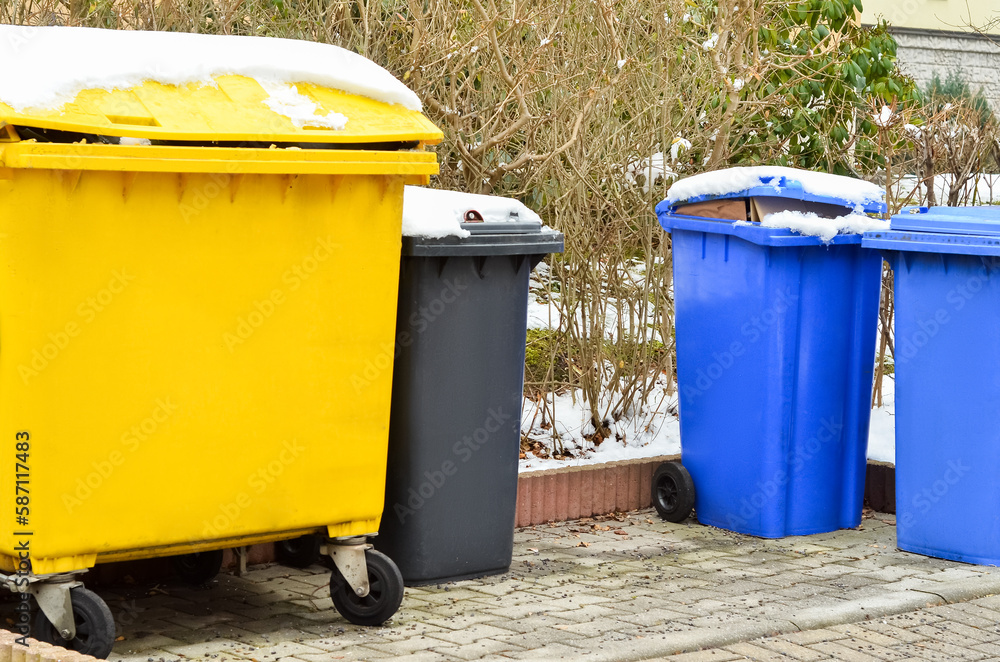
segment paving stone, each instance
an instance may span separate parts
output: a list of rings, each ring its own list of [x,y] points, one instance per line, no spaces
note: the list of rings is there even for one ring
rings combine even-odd
[[[234,641],[225,639],[215,639],[215,640],[192,644],[173,645],[158,647],[163,649],[176,656],[182,656],[197,659],[201,659],[213,654],[223,654],[230,650],[233,650],[239,647],[238,643]],[[315,649],[308,652],[319,652]]]
[[[282,658],[280,662],[290,662],[290,660],[301,660],[304,662],[330,662],[333,660],[350,662],[355,661],[382,660],[390,656],[369,648],[355,647],[351,647],[338,651],[333,654],[326,652],[315,654],[300,653],[291,658]]]
[[[779,638],[763,639],[759,642],[761,646],[785,655],[795,660],[799,660],[806,662],[823,659],[827,655],[819,651],[789,641],[785,641]]]
[[[725,647],[725,650],[737,655],[739,659],[748,659],[760,662],[787,662],[789,656],[746,642],[743,642]]]
[[[432,650],[452,658],[467,660],[479,660],[489,655],[503,654],[504,658],[513,653],[521,653],[525,650],[511,644],[490,639],[482,639],[476,642],[460,646],[437,647]]]
[[[366,643],[365,647],[388,655],[399,656],[443,646],[445,645],[441,639],[422,635],[401,640],[390,642],[374,643]]]
[[[613,617],[619,612],[616,604],[603,603],[587,605],[578,609],[553,609],[542,612],[538,612],[566,621],[575,622],[590,622],[601,617]]]
[[[943,605],[929,609],[929,612],[940,616],[948,622],[963,624],[970,627],[989,632],[996,633],[1000,619],[1000,613],[973,605],[960,603],[955,605]],[[970,611],[967,607],[971,607],[976,611]],[[988,617],[995,616],[995,618]]]
[[[430,650],[426,650],[395,657],[383,658],[383,662],[442,662],[450,659],[448,656]]]
[[[670,656],[664,659],[674,662],[723,662],[740,659],[742,656],[723,649],[711,649],[707,650],[694,652]]]
[[[940,651],[934,648],[928,648],[925,642],[913,644],[906,644],[896,647],[897,650],[906,655],[911,659],[930,660],[937,662],[960,659],[964,659],[961,657],[956,657],[951,654]]]
[[[581,649],[554,642],[539,647],[530,649],[515,653],[506,654],[502,657],[507,658],[531,660],[549,660],[562,659],[575,660],[581,658]]]
[[[122,655],[138,654],[140,652],[151,649],[157,649],[176,646],[183,646],[184,642],[159,634],[154,634],[141,637],[126,638],[119,643],[117,647]]]
[[[974,644],[972,648],[987,655],[1000,657],[1000,643],[994,642],[989,643],[984,643]]]
[[[499,635],[490,637],[499,641],[512,644],[523,649],[530,650],[542,647],[550,643],[564,642],[581,638],[579,634],[555,627],[542,627],[523,633],[516,633]]]
[[[883,660],[895,660],[904,659],[906,656],[894,650],[890,647],[871,642],[870,640],[858,637],[849,637],[831,642],[861,654]],[[888,646],[894,646],[895,642],[890,641]],[[814,644],[814,649],[818,644]]]
[[[436,638],[453,644],[464,645],[486,638],[493,638],[499,641],[511,641],[509,637],[523,637],[534,636],[537,631],[530,633],[515,633],[509,630],[486,624],[479,623],[457,630],[444,630],[428,634],[429,637]]]
[[[880,658],[875,656],[860,652],[850,647],[844,645],[844,640],[839,640],[835,642],[820,642],[809,646],[810,649],[828,655],[834,659],[844,662],[879,662]]]

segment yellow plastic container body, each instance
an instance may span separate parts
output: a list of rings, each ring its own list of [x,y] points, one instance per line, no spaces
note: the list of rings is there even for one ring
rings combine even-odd
[[[31,559],[35,575],[84,569],[96,562],[167,555],[284,538],[320,529],[335,537],[376,533],[383,503],[398,272],[403,185],[437,172],[433,153],[342,149],[270,149],[34,143],[17,140],[17,123],[0,132],[0,435],[7,438],[0,456],[0,508],[12,522],[15,509],[16,435],[29,433],[30,515],[27,527],[1,527],[0,566],[12,570],[18,531],[31,530]],[[414,125],[429,124],[420,114],[368,101]],[[429,129],[417,141],[435,138]],[[271,139],[300,140],[291,134]]]

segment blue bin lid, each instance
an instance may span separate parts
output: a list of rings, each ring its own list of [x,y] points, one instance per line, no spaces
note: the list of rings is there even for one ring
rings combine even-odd
[[[662,227],[669,232],[676,230],[690,230],[732,235],[760,245],[775,246],[798,246],[861,243],[861,234],[841,234],[826,242],[815,236],[804,235],[789,229],[764,227],[746,222],[689,216],[676,213],[681,206],[712,200],[740,198],[782,198],[842,207],[845,215],[862,210],[866,213],[885,214],[886,206],[882,199],[885,193],[876,185],[847,177],[777,166],[755,167],[739,167],[706,173],[685,179],[672,186],[666,199],[659,203],[655,209]],[[835,195],[836,191],[842,191],[845,196]]]
[[[838,234],[829,241],[824,242],[820,237],[807,235],[785,228],[770,228],[747,222],[734,222],[726,220],[717,220],[681,215],[675,215],[663,212],[659,216],[661,226],[668,232],[681,230],[733,236],[761,246],[784,247],[794,247],[828,245],[857,244],[862,243],[862,234]]]
[[[920,207],[908,208],[891,218],[889,231],[864,233],[863,244],[872,248],[888,250],[977,255],[1000,255],[1000,206],[979,206],[975,207]]]
[[[882,199],[884,194],[878,187],[863,181],[847,177],[777,166],[739,167],[697,175],[681,181],[671,187],[667,198],[655,207],[658,214],[673,213],[679,206],[717,199],[758,197],[785,198],[842,206],[852,211],[860,207],[867,213],[884,214],[887,208]],[[725,176],[749,184],[721,193],[687,195],[687,191],[698,190],[701,179]],[[839,183],[844,191],[861,184],[866,190],[848,198],[832,193]]]
[[[928,207],[907,208],[900,213],[892,217],[890,225],[892,230],[988,236],[1000,236],[1000,206],[948,207]]]

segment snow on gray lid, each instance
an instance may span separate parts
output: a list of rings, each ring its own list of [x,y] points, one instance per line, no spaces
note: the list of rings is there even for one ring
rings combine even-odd
[[[883,198],[883,190],[877,185],[855,178],[780,166],[756,166],[752,167],[737,167],[708,172],[686,178],[673,184],[668,191],[667,202],[672,204],[703,196],[723,196],[762,186],[776,187],[780,178],[799,182],[804,192],[812,195],[839,199],[852,206],[881,202]]]
[[[541,223],[537,214],[516,199],[412,186],[406,186],[404,190],[403,223],[403,235],[411,237],[438,238],[453,236],[464,238],[470,236],[470,232],[460,227],[468,212],[473,209],[481,215],[484,222],[531,221]]]
[[[74,99],[79,92],[89,89],[128,89],[149,81],[173,85],[196,83],[212,84],[214,76],[239,75],[269,83],[308,83],[331,88],[419,111],[423,108],[418,97],[390,73],[367,58],[337,46],[304,41],[261,37],[108,30],[70,27],[35,27],[0,25],[0,61],[6,65],[0,80],[0,101],[20,112],[28,108],[55,109]]]

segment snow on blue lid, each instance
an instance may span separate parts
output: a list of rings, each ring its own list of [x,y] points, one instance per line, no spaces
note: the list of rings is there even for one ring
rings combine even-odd
[[[712,199],[742,197],[783,197],[842,206],[858,212],[885,213],[884,192],[878,185],[855,178],[779,166],[757,166],[753,167],[737,167],[699,174],[679,181],[670,188],[666,199],[657,206],[657,212],[666,207],[675,208],[680,204],[699,202]]]
[[[917,207],[906,209],[891,218],[891,230],[917,232],[989,236],[1000,236],[1000,206],[977,206],[973,207]]]

